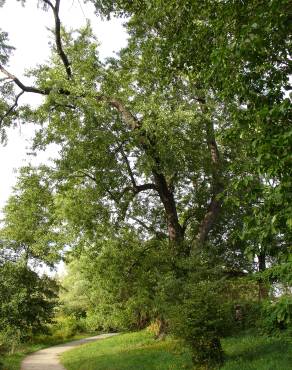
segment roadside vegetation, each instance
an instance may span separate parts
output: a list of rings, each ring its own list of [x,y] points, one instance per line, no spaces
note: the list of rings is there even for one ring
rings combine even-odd
[[[88,336],[91,334],[79,334],[68,337],[62,337],[51,335],[53,336],[44,336],[36,337],[30,342],[25,342],[18,345],[14,348],[13,352],[7,353],[0,355],[0,370],[20,370],[22,361],[27,355],[31,353],[48,347],[67,342],[80,339]]]

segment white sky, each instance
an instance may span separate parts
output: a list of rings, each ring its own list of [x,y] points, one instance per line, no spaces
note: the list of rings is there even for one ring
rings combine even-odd
[[[26,6],[22,7],[20,3],[15,0],[6,0],[4,7],[0,9],[0,25],[1,29],[9,33],[10,45],[14,46],[16,49],[10,59],[8,70],[19,78],[25,83],[29,84],[29,80],[23,76],[26,69],[33,67],[38,63],[44,62],[49,57],[49,45],[48,47],[49,34],[48,27],[52,28],[54,24],[53,15],[49,12],[45,12],[37,8],[38,0],[27,0]],[[17,176],[16,169],[28,163],[37,164],[46,162],[49,158],[54,156],[54,151],[57,148],[52,147],[46,152],[38,154],[37,158],[32,158],[26,154],[29,150],[29,144],[34,132],[34,128],[29,124],[24,124],[8,130],[8,143],[5,147],[0,145],[0,172],[1,176],[0,185],[0,209],[3,207],[11,192]],[[112,55],[126,45],[127,39],[127,35],[122,25],[121,20],[116,19],[109,21],[102,21],[95,16],[92,4],[83,4],[82,0],[61,0],[60,16],[63,26],[76,29],[85,24],[86,18],[90,19],[94,31],[101,45],[99,50],[101,58],[105,58]],[[40,97],[33,94],[26,94],[20,98],[22,99],[19,103],[24,102],[34,104],[38,104]]]

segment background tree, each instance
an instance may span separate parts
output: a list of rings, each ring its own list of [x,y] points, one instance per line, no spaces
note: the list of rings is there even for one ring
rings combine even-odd
[[[60,240],[57,226],[54,221],[54,199],[50,185],[50,181],[45,175],[45,168],[34,169],[30,167],[25,167],[21,169],[17,184],[14,189],[14,193],[9,199],[4,209],[4,225],[0,231],[1,243],[1,248],[13,251],[27,264],[32,263],[39,264],[44,263],[52,267],[60,258]]]
[[[14,335],[19,335],[19,339],[24,340],[38,332],[47,332],[46,324],[51,323],[54,315],[54,309],[57,301],[58,289],[57,283],[52,279],[46,276],[40,277],[26,266],[21,263],[10,262],[6,262],[0,266],[0,277],[1,285],[0,292],[1,296],[0,319],[0,331],[2,335],[7,329],[10,334],[14,331]]]

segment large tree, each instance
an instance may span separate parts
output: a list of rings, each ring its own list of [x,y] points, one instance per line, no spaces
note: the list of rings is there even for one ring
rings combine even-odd
[[[222,150],[223,158],[228,161],[228,169],[233,175],[225,185],[224,199],[231,200],[241,208],[242,217],[245,221],[243,236],[249,245],[248,254],[252,250],[257,256],[259,270],[264,270],[268,261],[278,255],[281,259],[291,253],[291,190],[291,103],[289,99],[291,68],[291,60],[289,52],[291,45],[291,19],[288,0],[255,1],[189,1],[185,0],[162,2],[154,0],[146,1],[129,1],[93,0],[97,13],[108,16],[112,14],[128,17],[127,24],[131,37],[130,42],[139,45],[141,57],[153,80],[158,76],[168,85],[182,75],[193,83],[193,95],[207,110],[210,105],[210,96],[223,111],[222,132],[216,119],[211,118],[216,127],[215,134],[228,146]],[[216,220],[220,204],[217,197],[210,204],[211,225]],[[223,188],[217,171],[213,181],[215,194]]]
[[[1,70],[8,79],[8,85],[12,82],[23,92],[37,93],[45,97],[44,104],[34,112],[23,111],[24,119],[41,122],[44,126],[36,141],[36,146],[41,146],[53,141],[61,144],[63,149],[58,164],[58,169],[68,184],[76,180],[75,176],[83,177],[89,186],[99,193],[95,200],[104,208],[125,211],[129,219],[133,213],[145,213],[145,207],[152,214],[161,208],[163,213],[161,222],[165,223],[169,238],[180,250],[190,219],[194,219],[192,237],[200,243],[204,243],[219,213],[221,202],[218,198],[224,187],[224,163],[220,155],[215,136],[214,121],[222,118],[221,107],[210,95],[198,90],[188,76],[181,73],[167,85],[162,79],[153,79],[154,65],[150,64],[147,69],[138,44],[132,42],[129,47],[122,52],[119,60],[110,60],[105,67],[99,60],[95,43],[89,27],[82,30],[75,36],[65,33],[61,36],[59,13],[60,1],[53,4],[49,1],[43,1],[52,10],[55,20],[56,46],[54,50],[50,65],[41,67],[33,72],[36,77],[35,86],[26,86],[1,65]],[[155,228],[151,221],[149,228]],[[148,200],[143,194],[149,194]],[[206,100],[209,100],[207,109]],[[50,122],[46,124],[48,117]]]
[[[291,211],[287,189],[290,183],[289,148],[291,137],[288,99],[284,96],[289,74],[287,1],[254,2],[250,1],[166,1],[94,1],[98,13],[109,16],[113,13],[128,16],[127,25],[130,36],[128,45],[118,56],[103,63],[99,60],[97,43],[89,25],[75,32],[67,32],[61,25],[59,14],[61,1],[42,0],[44,7],[53,13],[55,28],[55,42],[49,62],[32,70],[33,86],[26,85],[1,63],[0,69],[5,77],[3,86],[15,100],[3,103],[7,110],[1,121],[9,123],[15,116],[41,125],[34,142],[34,150],[41,149],[52,143],[60,144],[60,154],[50,174],[54,189],[54,202],[57,210],[56,217],[71,234],[73,245],[94,245],[93,250],[102,249],[102,240],[106,246],[109,236],[105,231],[121,235],[123,229],[130,228],[139,229],[141,241],[153,237],[159,240],[170,239],[164,252],[170,255],[170,264],[180,282],[184,275],[194,284],[189,270],[196,270],[193,257],[202,255],[197,267],[207,258],[230,274],[241,274],[251,269],[244,256],[244,251],[259,255],[259,268],[265,267],[267,255],[287,256],[289,236],[287,232]],[[20,106],[19,99],[24,92],[43,96],[43,103],[36,109]],[[205,288],[209,291],[209,285],[205,282],[197,293],[202,296]],[[190,302],[201,302],[191,297]],[[244,227],[244,235],[239,231]]]

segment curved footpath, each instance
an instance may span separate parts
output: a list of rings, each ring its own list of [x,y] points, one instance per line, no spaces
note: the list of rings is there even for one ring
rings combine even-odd
[[[109,334],[104,334],[92,337],[82,339],[58,345],[37,351],[26,357],[23,361],[21,366],[21,370],[65,370],[65,368],[60,364],[59,359],[60,354],[73,348],[87,343],[117,335],[119,333],[111,333]]]

